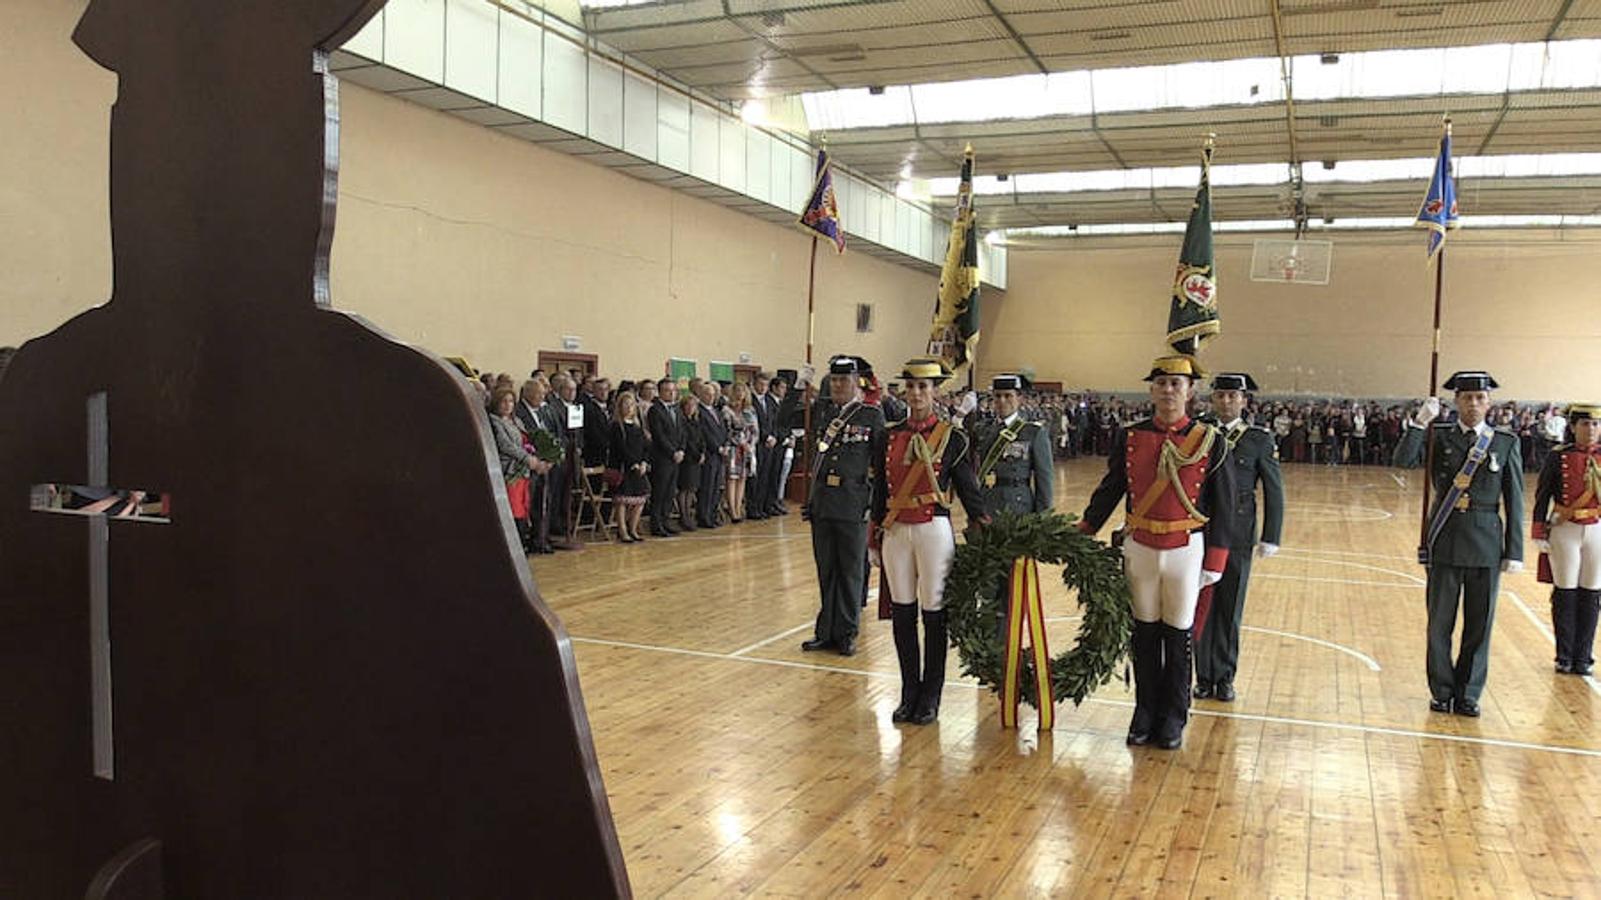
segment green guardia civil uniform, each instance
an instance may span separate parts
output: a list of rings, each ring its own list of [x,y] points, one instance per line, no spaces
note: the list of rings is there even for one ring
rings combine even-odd
[[[1481,436],[1488,436],[1487,450],[1461,495],[1453,504],[1431,546],[1419,549],[1427,567],[1427,680],[1435,703],[1455,703],[1460,711],[1464,699],[1474,713],[1485,684],[1499,579],[1503,563],[1523,561],[1523,474],[1519,439],[1514,433],[1482,424],[1471,430],[1457,422],[1433,424],[1427,430],[1409,421],[1392,459],[1397,467],[1413,468],[1424,464],[1427,432],[1433,433],[1434,451],[1430,476],[1434,500],[1430,515],[1431,524]],[[1444,384],[1453,390],[1488,390],[1497,384],[1484,372],[1459,372]],[[1452,660],[1452,637],[1460,604],[1463,622],[1459,654]]]
[[[866,570],[869,513],[873,494],[873,483],[885,454],[887,428],[880,408],[857,400],[843,405],[826,398],[814,403],[807,440],[814,453],[811,490],[805,509],[810,525],[821,598],[813,639],[804,649],[834,648],[850,653],[858,631]],[[856,376],[856,362],[849,357],[840,357],[831,362],[829,373]]]
[[[1195,675],[1199,688],[1231,687],[1237,670],[1243,612],[1256,544],[1280,545],[1285,507],[1283,481],[1276,445],[1269,430],[1241,419],[1230,423],[1217,423],[1227,444],[1227,466],[1232,470],[1235,489],[1233,503],[1212,511],[1211,516],[1228,518],[1231,524],[1226,533],[1234,535],[1224,572],[1214,587],[1210,612],[1195,644]],[[1247,373],[1219,373],[1213,380],[1213,390],[1255,391],[1256,383]],[[1262,486],[1261,527],[1258,533],[1257,485]]]
[[[1027,513],[1049,511],[1053,506],[1054,468],[1049,435],[1044,423],[1024,420],[1019,412],[1004,420],[998,418],[981,421],[973,427],[972,458],[977,471],[985,513],[992,516],[1000,512]],[[992,381],[992,390],[1021,390],[1025,383],[1019,375],[999,375]]]

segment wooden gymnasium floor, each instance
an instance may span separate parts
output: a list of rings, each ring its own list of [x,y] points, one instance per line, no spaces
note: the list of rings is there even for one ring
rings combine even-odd
[[[818,602],[807,525],[798,517],[535,560],[536,580],[572,637],[604,777],[635,892],[652,896],[1267,896],[1601,896],[1601,684],[1552,673],[1547,590],[1527,574],[1503,578],[1483,718],[1472,720],[1427,712],[1422,571],[1410,559],[1416,536],[1417,478],[1388,469],[1286,466],[1288,510],[1283,554],[1257,564],[1247,605],[1236,703],[1199,702],[1180,753],[1124,747],[1131,695],[1118,681],[1078,708],[1060,706],[1054,733],[1039,733],[1026,706],[1021,730],[1001,731],[996,696],[960,679],[954,650],[941,719],[927,728],[889,723],[899,684],[888,623],[867,619],[855,658],[800,653]],[[1057,508],[1078,512],[1105,465],[1098,459],[1074,461],[1059,469]],[[1046,579],[1054,651],[1073,639],[1075,607],[1053,576]]]

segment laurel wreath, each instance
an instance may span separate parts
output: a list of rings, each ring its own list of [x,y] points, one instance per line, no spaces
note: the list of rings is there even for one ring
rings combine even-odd
[[[1076,517],[1055,513],[1001,513],[988,525],[969,534],[966,544],[959,546],[945,586],[944,599],[952,641],[957,648],[963,672],[999,693],[1004,679],[1004,620],[1012,561],[1030,557],[1042,564],[1064,565],[1063,583],[1077,594],[1083,615],[1075,645],[1051,660],[1050,680],[1054,701],[1072,700],[1075,706],[1114,677],[1127,652],[1132,625],[1129,589],[1122,568],[1122,552],[1076,530]],[[1029,705],[1039,707],[1031,657],[1025,653],[1021,660],[1021,697]]]

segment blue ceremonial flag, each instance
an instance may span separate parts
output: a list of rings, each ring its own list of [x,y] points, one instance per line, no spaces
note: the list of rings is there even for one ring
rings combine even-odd
[[[818,150],[813,189],[797,224],[806,231],[831,241],[837,253],[843,253],[845,249],[845,239],[832,178],[831,160],[825,148]]]
[[[1429,187],[1416,218],[1416,226],[1429,229],[1427,253],[1431,260],[1443,245],[1448,230],[1457,228],[1459,215],[1451,164],[1451,123],[1446,119],[1440,145],[1439,153]]]

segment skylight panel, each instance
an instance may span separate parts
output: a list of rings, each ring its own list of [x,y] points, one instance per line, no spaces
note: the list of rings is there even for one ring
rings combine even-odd
[[[1601,40],[1591,40],[1558,41],[1542,46],[1546,49],[1545,64],[1541,81],[1541,88],[1556,89],[1583,88],[1601,86]]]
[[[812,130],[1010,119],[1282,102],[1285,96],[1277,58],[1270,57],[1027,75],[891,87],[876,96],[864,89],[848,89],[802,95]],[[1290,61],[1295,96],[1299,101],[1472,94],[1601,87],[1601,39],[1374,51],[1346,53],[1327,63],[1321,55],[1295,56]]]
[[[1310,164],[1303,166],[1303,181],[1307,183],[1350,182],[1362,183],[1395,180],[1415,180],[1424,183],[1432,176],[1434,158],[1413,158],[1407,159],[1372,160],[1340,160],[1332,170]]]
[[[914,121],[910,88],[903,86],[886,88],[881,94],[876,95],[866,88],[803,94],[802,101],[809,128],[814,131],[823,131],[908,124]]]
[[[1026,119],[1053,116],[1089,114],[1092,110],[1089,72],[1073,72],[922,84],[911,87],[917,121],[928,123],[1009,119]]]

